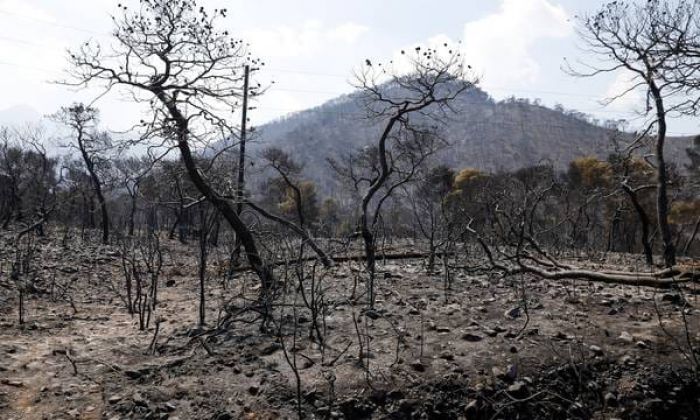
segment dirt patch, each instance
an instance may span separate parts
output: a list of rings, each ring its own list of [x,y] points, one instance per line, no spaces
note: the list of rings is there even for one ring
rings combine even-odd
[[[42,291],[28,300],[27,323],[17,326],[13,293],[2,291],[6,305],[0,319],[0,419],[120,419],[124,418],[217,419],[296,417],[297,405],[296,380],[285,355],[295,356],[301,383],[301,406],[304,417],[329,418],[665,418],[698,418],[697,383],[690,368],[700,329],[696,298],[688,289],[683,297],[648,289],[572,282],[549,283],[533,278],[509,279],[456,272],[450,290],[445,289],[441,273],[427,273],[420,260],[391,261],[381,267],[376,309],[367,312],[357,263],[339,264],[324,280],[326,309],[323,315],[324,346],[308,338],[313,328],[309,309],[282,298],[273,325],[282,325],[282,343],[273,329],[261,333],[255,312],[245,312],[225,330],[210,330],[223,315],[223,304],[241,308],[256,298],[255,280],[243,273],[225,284],[213,274],[207,285],[207,329],[197,327],[196,253],[175,242],[165,241],[165,269],[155,316],[163,320],[154,350],[150,346],[155,330],[139,331],[137,319],[130,316],[115,292],[122,286],[121,267],[115,250],[74,242],[68,250],[47,240],[43,245]],[[64,294],[47,292],[51,281],[70,293],[72,304]],[[291,281],[282,286],[292,295],[296,285]],[[685,334],[684,315],[690,335]]]

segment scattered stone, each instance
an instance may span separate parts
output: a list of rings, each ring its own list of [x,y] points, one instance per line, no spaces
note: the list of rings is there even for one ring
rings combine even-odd
[[[15,387],[19,388],[24,386],[24,384],[22,381],[10,379],[2,379],[0,382],[1,383],[8,386]]]
[[[109,397],[107,401],[110,404],[115,404],[121,401],[122,399],[122,397],[118,395],[114,395],[110,397]]]
[[[508,393],[517,398],[524,397],[527,393],[527,387],[525,383],[521,381],[517,381],[511,385],[507,388]]]
[[[629,333],[626,331],[624,331],[620,334],[619,339],[623,342],[629,344],[631,344],[634,340],[633,336]]]
[[[425,369],[425,365],[419,360],[417,360],[413,362],[412,361],[411,366],[415,371],[420,372],[424,372],[426,368]]]
[[[496,366],[495,366],[493,367],[492,368],[492,372],[493,376],[500,380],[505,380],[507,377],[506,372],[502,371],[504,370]]]
[[[624,355],[620,360],[621,363],[628,366],[632,366],[636,365],[636,363],[633,356],[629,355]]]
[[[498,333],[495,329],[493,329],[488,328],[483,330],[484,334],[485,334],[490,337],[496,337]]]
[[[468,332],[462,335],[462,340],[470,342],[478,342],[482,340],[483,339],[480,335]]]
[[[472,400],[466,405],[465,409],[465,413],[468,418],[476,417],[477,414],[479,410],[479,405],[478,400]]]
[[[507,366],[505,374],[506,379],[512,381],[516,379],[518,375],[518,370],[516,365],[512,364],[511,364]]]
[[[592,345],[588,348],[597,356],[602,356],[604,353],[602,348],[596,345]]]
[[[668,302],[677,305],[679,305],[683,303],[683,298],[680,294],[676,293],[665,293],[664,295],[663,293],[661,300],[664,302]]]
[[[515,307],[508,310],[504,313],[505,317],[513,319],[519,318],[521,315],[521,308],[519,307]]]
[[[148,407],[148,402],[145,398],[140,392],[133,393],[132,400],[135,406]]]
[[[282,347],[279,343],[275,342],[273,342],[264,347],[260,350],[261,355],[266,356],[274,354],[276,352],[282,348]]]

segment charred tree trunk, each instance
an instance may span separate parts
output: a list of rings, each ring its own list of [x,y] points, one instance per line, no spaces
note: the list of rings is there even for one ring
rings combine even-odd
[[[244,248],[248,262],[261,281],[261,292],[263,300],[267,300],[271,289],[275,282],[273,270],[260,256],[255,240],[251,232],[239,217],[231,203],[214,191],[201,174],[193,156],[188,141],[188,121],[166,94],[161,91],[155,93],[161,102],[167,107],[177,126],[177,145],[183,162],[190,179],[198,190],[214,207],[220,213],[233,229]]]
[[[638,216],[641,226],[642,233],[641,240],[644,252],[646,264],[650,266],[653,265],[653,252],[650,237],[650,220],[645,210],[639,201],[636,191],[631,188],[627,184],[623,184],[623,189],[629,197]]]
[[[657,174],[657,214],[659,231],[660,231],[664,247],[663,254],[665,266],[670,268],[676,264],[675,245],[673,241],[671,229],[668,220],[668,208],[669,206],[667,192],[668,177],[664,153],[664,145],[667,133],[666,114],[662,95],[660,90],[652,80],[649,84],[651,92],[654,98],[656,110],[658,127],[656,142]]]

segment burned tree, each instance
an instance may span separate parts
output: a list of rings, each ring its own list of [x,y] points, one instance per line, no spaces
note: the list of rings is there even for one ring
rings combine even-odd
[[[667,138],[669,118],[684,113],[696,113],[698,100],[691,95],[697,95],[697,77],[700,66],[696,63],[700,53],[697,40],[700,33],[698,23],[698,2],[651,0],[639,3],[620,1],[610,2],[596,13],[581,19],[581,38],[590,51],[610,64],[606,66],[586,66],[584,71],[570,71],[575,75],[587,77],[622,71],[631,76],[631,85],[611,101],[642,89],[647,97],[643,114],[650,117],[646,132],[654,133],[655,137],[656,201],[657,224],[662,238],[664,263],[671,268],[676,262],[676,252],[671,227],[669,223],[668,173],[664,150]]]
[[[71,131],[70,146],[78,151],[90,178],[94,192],[100,206],[102,233],[102,242],[106,245],[109,241],[110,220],[103,189],[103,184],[98,173],[100,166],[104,165],[105,160],[102,154],[110,145],[110,140],[107,134],[97,132],[98,114],[97,109],[81,104],[75,104],[68,107],[62,107],[60,111],[52,116],[55,120],[69,127]]]
[[[445,52],[417,47],[414,56],[409,58],[411,66],[410,73],[402,75],[390,70],[390,65],[373,64],[368,60],[357,78],[361,97],[370,120],[380,125],[379,136],[372,145],[345,158],[343,163],[332,161],[332,166],[339,175],[350,182],[359,195],[360,211],[357,234],[362,238],[368,275],[368,302],[370,307],[375,306],[374,286],[376,266],[376,229],[381,218],[382,206],[397,188],[410,182],[428,157],[445,144],[436,125],[444,120],[452,109],[451,102],[464,92],[474,87],[477,80],[468,78],[461,55],[450,50]]]
[[[215,9],[211,14],[191,0],[140,0],[140,9],[131,12],[124,6],[119,17],[114,17],[114,53],[108,53],[98,44],[89,42],[72,51],[69,58],[73,78],[68,83],[79,86],[102,85],[105,89],[124,88],[132,92],[135,102],[147,104],[152,111],[150,117],[140,123],[144,139],[155,138],[163,140],[166,147],[177,149],[189,177],[201,195],[215,207],[235,232],[244,247],[248,262],[262,282],[261,294],[265,295],[275,282],[272,267],[261,257],[255,237],[236,212],[235,203],[215,188],[206,175],[206,167],[199,164],[195,156],[197,148],[226,138],[234,138],[235,128],[231,123],[232,111],[236,110],[243,91],[243,70],[246,65],[261,65],[246,49],[245,43],[230,36],[228,30],[216,29],[219,19],[226,16],[227,9]]]

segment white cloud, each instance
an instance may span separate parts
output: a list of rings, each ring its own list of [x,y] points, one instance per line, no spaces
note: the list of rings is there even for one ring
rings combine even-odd
[[[348,44],[354,44],[369,28],[353,22],[349,22],[333,27],[328,28],[321,22],[317,20],[308,20],[299,27],[282,26],[272,29],[255,30],[244,34],[244,38],[251,44],[253,50],[257,55],[267,57],[295,57],[311,55],[335,42],[342,42]]]
[[[441,54],[449,54],[449,51],[456,51],[462,46],[453,40],[446,34],[437,34],[423,42],[412,44],[395,51],[392,56],[391,69],[395,72],[401,74],[410,72],[414,70],[414,66],[412,62],[416,57],[416,47],[420,47],[424,52],[427,48],[434,50]]]
[[[549,0],[503,0],[498,12],[468,23],[464,26],[464,48],[465,58],[483,77],[484,84],[493,87],[535,82],[539,74],[540,68],[531,51],[538,41],[548,38],[563,38],[573,34],[573,27],[566,12],[561,6],[555,5]]]
[[[643,89],[637,86],[638,82],[630,73],[624,72],[618,72],[606,90],[604,97],[607,100],[612,100],[607,108],[614,111],[629,112],[642,108],[645,102],[645,98]]]
[[[307,54],[317,49],[321,41],[321,24],[319,21],[311,20],[304,23],[301,28],[296,28],[289,26],[280,26],[274,29],[266,30],[255,30],[248,33],[244,34],[244,38],[251,44],[253,49],[257,55],[271,57],[289,57]]]
[[[31,4],[31,3],[25,0],[0,0],[0,9],[9,14],[45,21],[55,22],[55,18],[44,10]]]
[[[347,44],[352,44],[356,42],[362,35],[369,31],[369,28],[363,25],[351,22],[347,22],[329,31],[329,35],[331,39],[338,40],[343,42]]]

